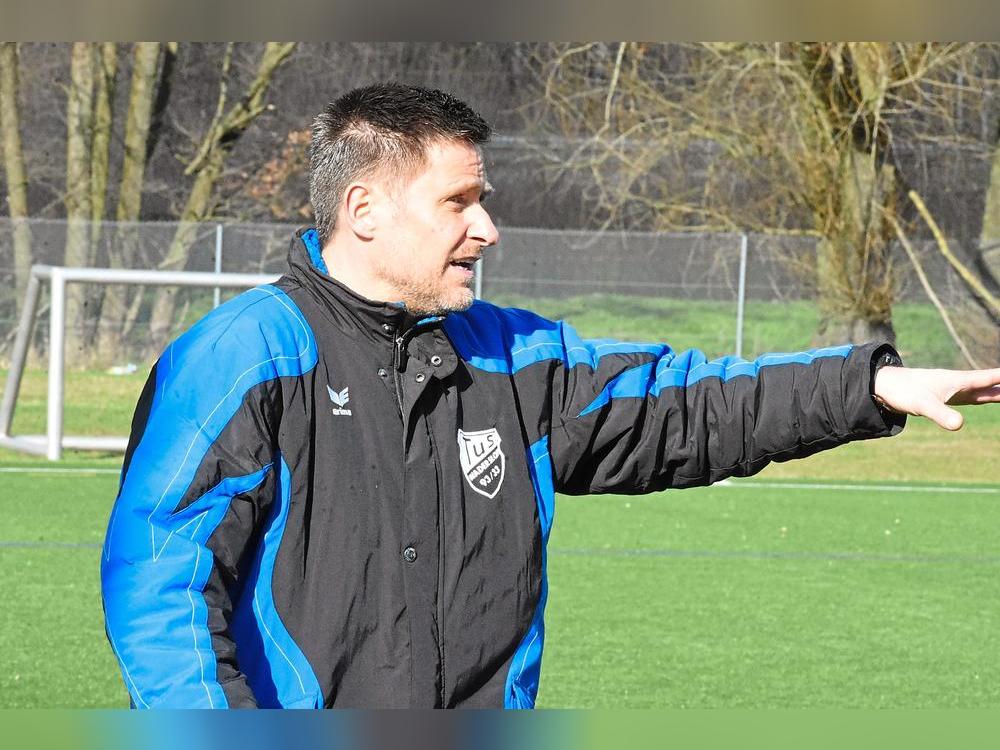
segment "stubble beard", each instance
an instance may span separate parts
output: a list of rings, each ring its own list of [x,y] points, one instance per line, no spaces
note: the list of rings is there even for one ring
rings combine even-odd
[[[441,277],[434,280],[420,279],[400,272],[400,269],[384,265],[379,268],[379,274],[396,292],[396,298],[388,301],[402,302],[411,313],[422,315],[436,315],[467,310],[475,299],[472,290],[472,281],[462,288],[447,286]]]

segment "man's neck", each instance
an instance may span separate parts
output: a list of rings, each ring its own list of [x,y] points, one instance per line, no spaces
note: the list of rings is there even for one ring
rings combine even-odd
[[[346,242],[338,242],[335,237],[322,249],[322,256],[331,276],[358,295],[373,301],[394,302],[398,296],[385,282],[377,278],[372,272],[368,259],[371,248],[356,243],[348,247]]]

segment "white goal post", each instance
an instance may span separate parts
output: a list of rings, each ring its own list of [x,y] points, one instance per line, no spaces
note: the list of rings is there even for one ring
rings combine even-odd
[[[202,287],[211,288],[249,288],[274,282],[279,275],[91,268],[33,265],[29,279],[10,361],[10,367],[0,407],[0,446],[18,451],[44,455],[51,461],[59,460],[63,449],[102,450],[125,452],[128,437],[67,436],[63,434],[65,319],[66,283],[80,283]],[[47,419],[46,435],[12,436],[11,429],[17,397],[31,341],[42,282],[50,282]]]

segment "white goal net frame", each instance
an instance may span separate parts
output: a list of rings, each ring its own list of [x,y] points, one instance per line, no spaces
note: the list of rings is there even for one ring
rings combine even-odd
[[[0,407],[0,447],[28,453],[44,455],[51,461],[58,461],[64,449],[95,450],[125,452],[128,438],[124,436],[93,436],[65,435],[63,428],[66,310],[66,285],[70,283],[113,284],[244,289],[275,282],[281,274],[250,274],[119,269],[33,265],[10,359],[10,367]],[[47,414],[46,435],[11,435],[11,429],[15,408],[34,328],[41,287],[44,282],[50,283]]]

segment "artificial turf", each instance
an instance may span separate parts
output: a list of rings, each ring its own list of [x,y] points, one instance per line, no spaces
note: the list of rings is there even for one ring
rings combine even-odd
[[[912,491],[760,487],[748,482],[641,497],[559,498],[548,558],[550,595],[539,707],[979,707],[1000,705],[1000,575],[1000,547],[994,529],[1000,518],[1000,485],[952,486],[988,492],[941,492],[911,484]],[[1,599],[0,630],[0,707],[125,707],[128,700],[103,632],[99,590],[99,546],[118,481],[113,474],[4,473],[0,527]]]

